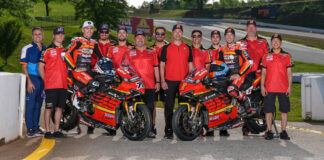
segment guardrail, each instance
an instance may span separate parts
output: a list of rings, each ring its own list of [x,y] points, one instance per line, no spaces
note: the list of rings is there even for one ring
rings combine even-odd
[[[258,26],[268,27],[275,28],[293,30],[305,32],[318,33],[324,34],[324,29],[311,28],[305,27],[294,26],[278,24],[273,24],[262,22],[258,22]],[[248,20],[227,19],[215,19],[197,18],[154,18],[152,19],[161,20],[169,20],[186,21],[196,21],[213,22],[224,22],[231,23],[246,24],[246,23]]]

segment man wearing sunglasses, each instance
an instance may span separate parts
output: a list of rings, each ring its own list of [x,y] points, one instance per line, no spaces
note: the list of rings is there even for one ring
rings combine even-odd
[[[130,50],[130,49],[134,48],[134,45],[130,44],[127,40],[127,36],[128,36],[127,32],[127,28],[124,26],[119,26],[117,30],[117,33],[118,43],[115,44],[110,47],[108,53],[107,57],[112,59],[115,69],[119,68],[121,66],[125,56],[126,51]]]
[[[191,38],[193,44],[192,45],[192,49],[193,63],[196,69],[206,68],[208,70],[209,70],[211,61],[211,57],[208,51],[204,49],[201,43],[202,39],[202,33],[200,30],[196,29],[192,31]]]
[[[107,24],[103,24],[99,26],[98,35],[99,35],[98,46],[101,51],[103,56],[106,57],[107,57],[109,47],[113,45],[114,45],[114,41],[113,43],[109,38],[109,26]],[[91,64],[91,68],[93,68],[97,62],[98,61],[98,57],[94,54],[92,56]]]
[[[158,58],[158,60],[160,60],[161,52],[164,45],[165,47],[166,43],[165,39],[166,37],[166,29],[163,27],[156,27],[154,36],[156,40],[155,43],[150,47],[156,51]],[[156,107],[158,100],[162,101],[164,107],[164,94],[163,90],[159,90],[159,92],[156,92],[155,95],[154,109],[153,116],[153,132],[156,136],[157,135],[156,126],[155,128]]]
[[[172,32],[173,40],[168,44],[163,47],[161,54],[160,63],[160,67],[161,85],[163,90],[165,90],[165,112],[164,110],[166,126],[165,127],[165,138],[169,139],[173,139],[172,120],[174,106],[176,94],[178,91],[179,86],[182,80],[187,76],[189,72],[193,70],[193,60],[191,48],[183,42],[182,38],[183,36],[183,28],[181,24],[177,24],[173,26]]]

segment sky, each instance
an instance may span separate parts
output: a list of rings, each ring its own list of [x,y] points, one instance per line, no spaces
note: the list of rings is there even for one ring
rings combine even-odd
[[[141,6],[144,1],[144,0],[128,0],[127,1],[129,5],[129,6],[133,6],[132,5],[136,7],[137,8]],[[212,3],[214,1],[218,1],[216,0],[208,0],[208,3]],[[146,1],[150,2],[153,0],[145,0]]]

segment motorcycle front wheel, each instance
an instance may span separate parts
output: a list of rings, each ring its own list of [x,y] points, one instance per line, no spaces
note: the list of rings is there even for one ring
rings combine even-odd
[[[178,107],[173,116],[172,123],[173,130],[178,138],[184,141],[191,141],[198,137],[202,131],[203,127],[203,115],[201,112],[197,113],[197,117],[194,119],[190,118],[190,116],[191,112],[188,112],[188,108],[186,105],[182,105]]]
[[[123,111],[122,112],[120,117],[121,119],[121,123],[120,127],[123,134],[126,137],[130,140],[139,141],[143,140],[148,134],[151,129],[152,125],[152,121],[151,116],[147,107],[143,104],[139,105],[137,105],[136,110],[132,111],[134,117],[133,118],[129,118],[125,110]]]

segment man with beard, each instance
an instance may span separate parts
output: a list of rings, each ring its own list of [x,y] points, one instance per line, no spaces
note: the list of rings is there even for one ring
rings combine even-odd
[[[156,41],[155,42],[151,47],[151,48],[155,49],[156,52],[158,57],[158,60],[160,60],[162,49],[164,45],[166,45],[165,39],[166,37],[166,29],[163,27],[156,27],[155,32],[155,37]],[[155,93],[154,111],[153,114],[153,132],[156,136],[157,135],[156,126],[155,128],[156,111],[156,107],[158,100],[162,101],[164,107],[164,94],[163,90],[160,89],[159,91]],[[160,79],[159,79],[155,81],[160,81]]]
[[[154,109],[154,104],[155,92],[157,92],[160,90],[159,71],[158,64],[159,66],[157,55],[154,49],[152,49],[146,48],[145,41],[146,43],[145,33],[142,31],[136,31],[135,38],[135,42],[136,48],[130,50],[126,52],[125,59],[125,65],[131,65],[135,70],[138,75],[143,79],[145,88],[145,93],[143,98],[146,105],[150,111],[151,115],[153,115]],[[150,138],[155,138],[156,136],[153,129],[153,125],[152,128],[148,136]]]
[[[127,28],[124,26],[119,26],[117,30],[118,43],[114,45],[112,45],[109,49],[107,58],[111,58],[115,68],[116,69],[120,67],[124,59],[126,51],[127,51],[130,49],[134,48],[134,46],[128,42],[127,41],[127,36],[128,36],[127,32]]]
[[[111,46],[115,44],[115,43],[110,40],[109,37],[110,37],[109,32],[109,26],[106,24],[101,24],[98,31],[99,38],[98,43],[99,49],[100,49],[103,56],[103,57],[107,57],[108,55],[108,51],[110,47]],[[91,68],[93,68],[98,61],[98,56],[97,58],[96,54],[93,54],[91,60]]]

